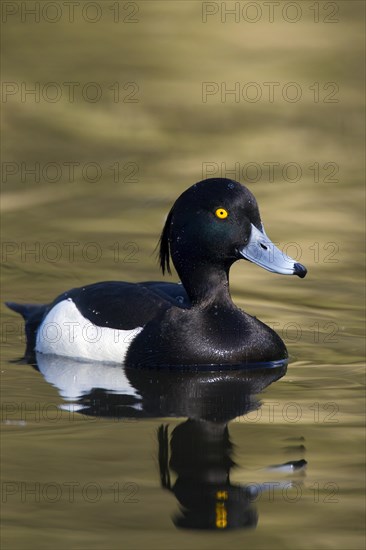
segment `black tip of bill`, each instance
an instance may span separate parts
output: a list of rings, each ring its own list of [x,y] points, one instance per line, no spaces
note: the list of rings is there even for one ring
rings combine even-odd
[[[307,270],[305,266],[299,263],[295,263],[294,266],[294,274],[300,276],[298,277],[303,278],[306,276],[307,272]]]

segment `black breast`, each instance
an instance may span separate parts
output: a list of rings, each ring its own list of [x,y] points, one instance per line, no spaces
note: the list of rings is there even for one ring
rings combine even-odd
[[[194,307],[188,310],[184,310],[174,307],[164,312],[147,324],[145,328],[136,338],[131,345],[126,358],[126,364],[130,366],[207,365],[231,364],[279,360],[287,357],[286,347],[277,334],[264,324],[235,307],[223,308],[212,305],[207,308]]]

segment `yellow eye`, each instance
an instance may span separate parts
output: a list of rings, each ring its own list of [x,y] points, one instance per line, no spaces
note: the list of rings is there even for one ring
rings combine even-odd
[[[220,219],[224,219],[228,217],[228,213],[226,209],[222,208],[218,208],[215,212],[215,215]]]

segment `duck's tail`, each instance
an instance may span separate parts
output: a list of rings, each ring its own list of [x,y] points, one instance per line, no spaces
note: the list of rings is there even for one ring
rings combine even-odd
[[[35,359],[35,348],[37,331],[49,306],[42,304],[20,304],[12,302],[5,302],[5,305],[10,309],[21,315],[25,322],[25,330],[27,341],[24,359],[33,363]]]
[[[33,304],[20,304],[13,302],[5,302],[5,305],[10,309],[21,315],[26,322],[37,313],[45,311],[46,307],[45,305]]]

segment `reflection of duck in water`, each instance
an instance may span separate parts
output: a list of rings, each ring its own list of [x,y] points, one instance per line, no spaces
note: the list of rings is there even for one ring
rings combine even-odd
[[[62,357],[48,357],[40,353],[38,367],[48,382],[58,387],[61,394],[68,402],[61,407],[87,415],[120,418],[135,418],[188,417],[186,421],[175,427],[169,443],[167,426],[162,426],[158,429],[159,461],[161,484],[175,495],[181,506],[181,512],[173,519],[176,526],[184,528],[225,530],[235,528],[255,527],[258,515],[254,501],[262,491],[270,490],[271,483],[246,485],[230,483],[230,470],[236,466],[232,457],[233,446],[229,438],[228,421],[247,414],[260,406],[256,394],[284,375],[287,367],[285,362],[275,362],[265,368],[255,367],[235,370],[194,372],[163,369],[124,369],[115,365],[96,364],[77,362]],[[304,466],[304,462],[281,465],[286,473],[299,466]],[[175,477],[175,482],[171,483],[171,471]],[[279,488],[278,481],[275,488]]]
[[[175,525],[182,528],[201,529],[226,529],[255,527],[257,523],[257,512],[252,504],[253,496],[251,489],[245,486],[230,484],[230,470],[235,464],[232,459],[232,445],[229,438],[228,428],[226,424],[195,420],[190,419],[176,427],[173,431],[170,444],[171,452],[171,457],[168,465],[168,432],[167,427],[161,426],[159,430],[159,462],[162,486],[172,492],[178,500],[181,506],[181,513],[174,518]],[[171,486],[169,468],[175,472],[177,478],[173,486]]]
[[[279,361],[268,363],[265,367],[251,366],[244,368],[208,371],[165,369],[144,369],[124,368],[116,365],[78,361],[58,356],[50,356],[43,354],[37,354],[37,368],[43,375],[47,381],[58,388],[61,395],[69,404],[69,408],[93,416],[113,416],[118,418],[133,417],[187,417],[193,419],[204,419],[219,423],[228,421],[258,407],[255,395],[259,393],[267,386],[284,375],[287,368],[287,361]]]
[[[159,449],[159,462],[162,487],[172,492],[178,500],[181,506],[180,514],[176,515],[173,520],[176,526],[180,528],[221,530],[256,527],[258,517],[254,502],[262,493],[291,487],[291,482],[279,482],[251,483],[250,485],[234,484],[230,482],[230,470],[237,466],[232,459],[233,446],[230,440],[228,428],[225,423],[217,423],[205,420],[189,420],[175,427],[172,433],[170,445],[171,456],[169,461],[168,426],[160,426],[158,431]],[[302,472],[307,464],[304,459],[270,467],[269,470],[275,470],[287,473]],[[171,483],[170,469],[177,475],[175,483]]]
[[[163,272],[169,271],[172,259],[182,283],[146,282],[135,284],[123,282],[102,282],[66,291],[48,305],[25,305],[9,303],[10,308],[23,315],[26,322],[27,345],[26,356],[32,358],[35,349],[39,352],[94,361],[111,361],[129,366],[169,367],[174,366],[245,364],[285,359],[287,355],[286,347],[278,335],[270,328],[234,305],[229,292],[229,271],[234,262],[241,259],[249,260],[272,272],[305,277],[307,269],[283,253],[269,240],[264,229],[255,197],[247,188],[230,179],[212,178],[198,183],[189,188],[177,199],[168,216],[160,240],[160,264]]]
[[[253,394],[259,393],[268,385],[282,376],[287,369],[283,365],[282,369],[263,369],[240,373],[236,379],[232,372],[227,379],[218,377],[214,384],[204,384],[205,398],[201,393],[198,400],[203,402],[198,411],[191,402],[190,409],[190,418],[185,422],[175,427],[171,435],[169,460],[169,447],[168,426],[161,425],[158,430],[160,475],[162,487],[173,493],[181,505],[180,513],[174,517],[174,522],[177,527],[194,529],[214,529],[219,530],[256,527],[258,516],[254,502],[260,493],[273,489],[273,483],[244,485],[230,483],[230,470],[237,466],[232,458],[233,446],[229,438],[228,421],[238,416],[245,415],[261,406]],[[305,467],[306,461],[298,461],[281,465],[286,473]],[[171,470],[176,476],[175,483],[171,483]],[[281,483],[275,482],[276,488],[281,488]],[[184,401],[189,400],[189,395],[184,395]]]

